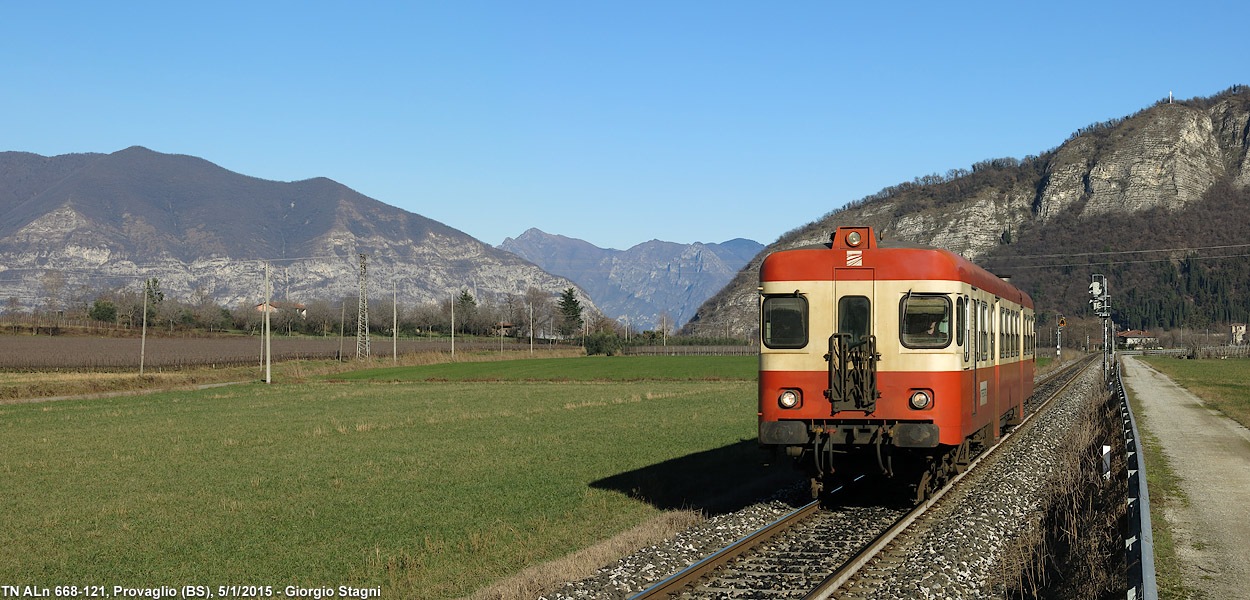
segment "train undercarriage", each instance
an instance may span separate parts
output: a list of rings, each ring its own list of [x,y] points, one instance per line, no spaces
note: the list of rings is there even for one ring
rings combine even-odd
[[[796,459],[809,476],[813,499],[821,498],[850,481],[864,476],[880,478],[887,487],[902,488],[917,503],[923,502],[954,477],[965,470],[976,456],[996,442],[999,434],[1019,422],[1017,406],[999,418],[999,431],[995,432],[993,423],[987,424],[958,445],[926,444],[928,435],[915,435],[910,423],[871,422],[866,420],[831,422],[812,424],[807,444],[785,446],[786,454]],[[933,441],[936,442],[936,426],[932,426]]]

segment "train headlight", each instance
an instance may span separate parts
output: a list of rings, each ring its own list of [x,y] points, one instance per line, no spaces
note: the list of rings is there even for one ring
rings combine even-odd
[[[846,240],[849,245],[853,247],[857,246],[861,243],[862,239],[861,234],[857,231],[852,231],[847,235]]]
[[[799,406],[801,398],[800,393],[796,390],[783,390],[778,399],[779,406],[784,409],[791,409]]]
[[[909,400],[910,408],[917,410],[922,410],[928,408],[932,405],[932,396],[927,390],[917,390],[912,393]]]

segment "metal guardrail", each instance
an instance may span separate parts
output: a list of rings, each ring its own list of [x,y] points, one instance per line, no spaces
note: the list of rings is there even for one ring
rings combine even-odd
[[[1139,436],[1134,416],[1128,401],[1121,377],[1121,366],[1117,363],[1113,380],[1114,392],[1119,400],[1124,432],[1128,474],[1128,529],[1126,541],[1128,587],[1126,597],[1130,600],[1157,600],[1158,594],[1156,585],[1150,510],[1144,459],[1138,444]]]

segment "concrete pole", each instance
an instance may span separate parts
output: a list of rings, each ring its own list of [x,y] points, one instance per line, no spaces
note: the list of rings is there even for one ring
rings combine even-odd
[[[141,343],[141,351],[139,373],[140,377],[142,377],[144,373],[145,347],[146,343],[146,318],[147,298],[148,294],[147,289],[147,280],[145,280],[142,292],[143,294],[143,311]]]
[[[397,332],[398,328],[397,323],[397,283],[393,281],[393,364],[397,365]]]
[[[271,331],[270,326],[271,298],[269,272],[269,263],[265,262],[265,300],[264,323],[265,355],[265,383],[271,384]]]

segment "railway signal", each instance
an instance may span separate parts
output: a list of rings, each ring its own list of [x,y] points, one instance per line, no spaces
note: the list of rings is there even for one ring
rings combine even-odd
[[[1061,314],[1057,324],[1056,333],[1056,362],[1059,363],[1062,361],[1062,331],[1066,326],[1066,320]]]
[[[1104,343],[1103,366],[1104,380],[1106,380],[1113,356],[1110,344],[1114,342],[1108,336],[1108,326],[1110,318],[1110,308],[1106,277],[1102,274],[1092,274],[1089,289],[1090,299],[1089,301],[1095,315],[1102,319]]]
[[[1109,296],[1105,276],[1101,274],[1092,274],[1092,280],[1088,288],[1090,297],[1089,303],[1092,308],[1095,315],[1102,318],[1110,318],[1110,313]]]

